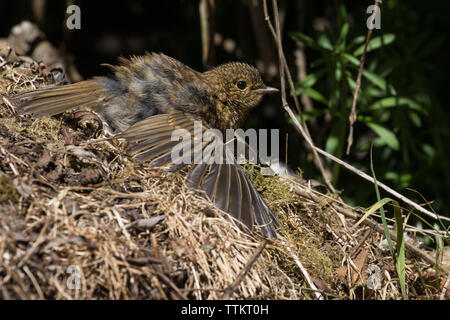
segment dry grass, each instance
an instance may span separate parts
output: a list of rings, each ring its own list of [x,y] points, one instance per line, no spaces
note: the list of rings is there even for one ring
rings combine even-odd
[[[285,239],[269,243],[253,265],[249,263],[262,241],[244,232],[225,215],[184,185],[185,172],[169,173],[162,168],[152,169],[135,163],[124,154],[124,142],[113,140],[99,140],[93,133],[74,124],[70,115],[39,119],[16,116],[7,104],[1,102],[0,109],[0,296],[4,299],[267,299],[317,299],[293,258],[294,253],[300,260],[324,298],[359,299],[401,298],[391,257],[388,252],[379,248],[380,235],[366,226],[352,229],[354,221],[343,216],[341,210],[357,212],[335,201],[332,196],[319,194],[305,184],[276,177],[263,177],[256,166],[248,166],[246,170],[282,223],[281,233]],[[51,75],[30,62],[17,59],[3,64],[0,70],[0,94],[9,94],[52,83]],[[411,258],[408,262],[408,293],[418,298],[431,298],[443,293],[435,285],[436,274],[419,259]],[[381,286],[373,291],[366,286],[368,265],[380,268]],[[244,269],[249,272],[230,290],[226,290],[239,276]],[[430,296],[426,295],[422,280],[427,286]]]

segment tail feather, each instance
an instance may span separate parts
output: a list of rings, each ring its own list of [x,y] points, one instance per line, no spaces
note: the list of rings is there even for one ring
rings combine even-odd
[[[86,105],[90,105],[98,103],[101,96],[102,90],[93,80],[88,80],[77,83],[58,87],[53,87],[35,90],[19,94],[9,98],[8,99],[20,114],[27,114],[32,113],[37,116],[54,115],[79,106]]]

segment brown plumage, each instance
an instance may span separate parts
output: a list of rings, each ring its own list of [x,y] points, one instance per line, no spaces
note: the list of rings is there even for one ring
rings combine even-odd
[[[10,102],[22,113],[32,113],[37,116],[53,115],[75,107],[86,106],[97,112],[106,123],[118,133],[115,137],[128,139],[130,152],[138,162],[150,161],[151,167],[172,164],[171,168],[176,171],[186,165],[173,165],[171,158],[172,148],[180,142],[171,140],[172,131],[176,129],[186,129],[193,135],[193,124],[195,120],[201,120],[203,129],[216,128],[223,132],[229,128],[239,128],[249,111],[259,103],[264,94],[279,91],[265,85],[256,69],[249,65],[237,62],[227,63],[204,73],[200,73],[174,59],[163,54],[153,54],[121,60],[120,66],[110,66],[114,73],[113,77],[99,77],[69,85],[40,89],[20,94],[10,98]],[[224,154],[230,161],[223,164],[193,164],[186,182],[189,187],[203,190],[205,195],[218,207],[241,221],[251,229],[258,228],[264,236],[271,238],[276,237],[276,228],[279,224],[276,218],[254,187],[241,167],[233,162],[233,156],[223,147]],[[200,142],[192,140],[194,146],[193,150],[210,150],[215,147],[216,141],[211,140]]]

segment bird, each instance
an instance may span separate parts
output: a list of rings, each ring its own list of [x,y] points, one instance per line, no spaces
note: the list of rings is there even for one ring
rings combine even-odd
[[[71,84],[41,88],[11,96],[8,101],[17,109],[19,114],[31,114],[36,117],[49,116],[80,107],[86,107],[98,114],[103,122],[115,133],[115,138],[127,140],[129,153],[138,163],[148,162],[151,167],[169,166],[173,171],[186,167],[185,163],[174,165],[171,160],[171,149],[180,142],[171,140],[171,135],[175,129],[183,129],[190,133],[194,132],[194,123],[199,120],[203,129],[216,129],[223,133],[228,129],[235,129],[242,125],[250,110],[257,106],[265,94],[275,93],[279,90],[265,85],[257,69],[250,65],[242,62],[229,62],[204,72],[198,72],[179,61],[162,53],[146,53],[144,55],[127,58],[121,57],[117,66],[105,65],[113,71],[111,75],[97,77]],[[269,239],[277,238],[280,222],[253,185],[243,168],[235,162],[225,147],[221,146],[230,162],[222,163],[193,161],[185,182],[188,187],[202,191],[201,195],[213,202],[216,207],[236,218],[250,231],[259,230],[260,234]],[[217,140],[193,141],[194,149],[203,150],[214,147]]]

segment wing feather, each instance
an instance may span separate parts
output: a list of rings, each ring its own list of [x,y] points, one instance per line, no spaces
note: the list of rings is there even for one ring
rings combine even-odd
[[[190,144],[194,151],[191,159],[194,163],[186,180],[186,186],[204,191],[204,195],[212,201],[220,209],[228,213],[239,220],[251,230],[259,229],[262,234],[270,239],[278,236],[275,228],[279,226],[278,220],[254,187],[242,167],[236,163],[234,157],[222,142],[212,138],[206,141],[195,137],[193,124],[196,119],[193,115],[181,112],[175,112],[170,114],[163,114],[150,117],[134,125],[116,137],[126,139],[129,143],[129,152],[138,162],[150,161],[150,166],[153,167],[171,164],[171,170],[177,170],[183,168],[188,164],[173,164],[171,154],[172,148],[181,142],[171,140],[171,133],[177,129],[185,129],[190,135],[191,139],[184,142]],[[226,163],[217,163],[213,160],[222,159],[216,156],[216,152],[222,150]],[[208,129],[203,124],[202,130]]]

